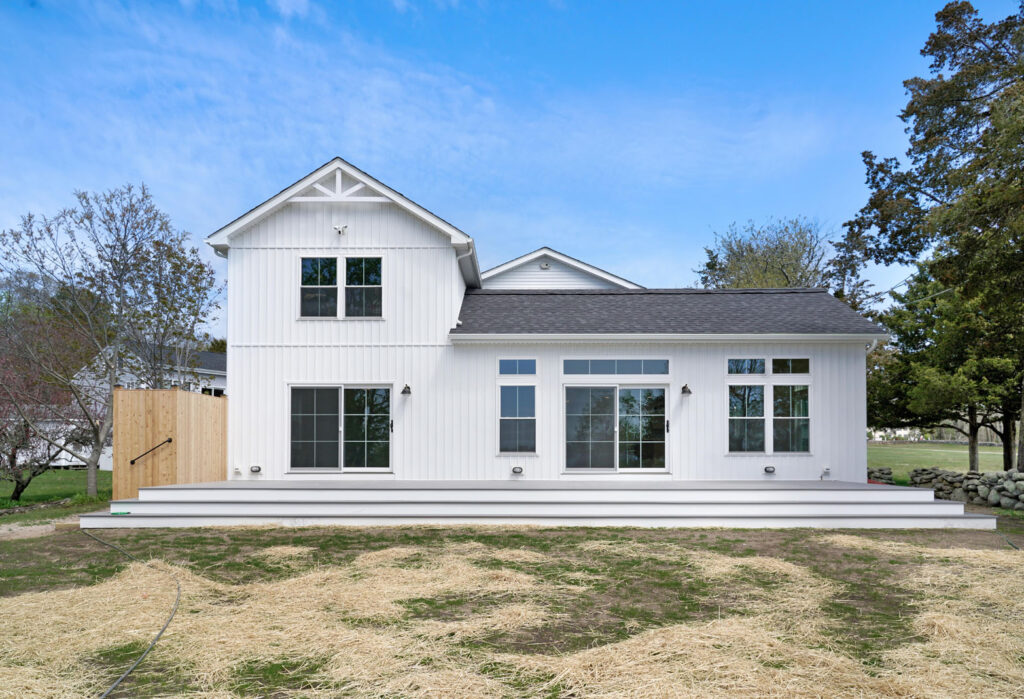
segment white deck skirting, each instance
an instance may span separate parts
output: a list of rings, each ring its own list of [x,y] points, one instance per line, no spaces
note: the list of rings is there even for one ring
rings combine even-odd
[[[598,526],[780,528],[785,527],[856,528],[995,528],[995,517],[965,514],[962,503],[936,500],[931,490],[833,481],[692,481],[688,482],[526,481],[418,481],[364,480],[356,482],[318,481],[237,481],[142,488],[138,499],[111,502],[110,514],[83,515],[80,519],[82,528],[194,527],[275,524],[290,526],[320,525],[511,524]]]

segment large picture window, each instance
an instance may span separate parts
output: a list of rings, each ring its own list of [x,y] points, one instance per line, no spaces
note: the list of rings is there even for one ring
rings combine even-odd
[[[363,257],[355,258],[351,257],[346,259],[345,296],[345,316],[350,317],[382,317],[382,257]]]
[[[344,469],[386,469],[390,467],[389,454],[390,428],[390,390],[386,388],[344,388]]]
[[[300,316],[305,317],[337,317],[338,299],[337,258],[301,258]]]
[[[337,388],[293,388],[291,395],[291,468],[337,468],[339,451],[339,406]]]
[[[499,450],[503,453],[532,453],[536,451],[535,386],[500,386]]]
[[[809,452],[809,395],[808,386],[800,385],[775,385],[773,389],[773,451],[778,452]]]
[[[764,385],[735,385],[729,387],[729,452],[765,452]]]

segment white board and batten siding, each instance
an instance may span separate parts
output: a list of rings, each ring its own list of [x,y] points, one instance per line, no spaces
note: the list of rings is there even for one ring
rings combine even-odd
[[[864,342],[823,342],[777,343],[669,342],[452,344],[447,333],[456,324],[465,287],[450,240],[426,223],[391,204],[290,203],[258,222],[232,244],[228,258],[229,478],[272,480],[329,479],[488,480],[513,478],[512,467],[521,466],[523,479],[818,479],[827,465],[834,480],[864,482],[866,460]],[[642,474],[569,472],[564,468],[564,385],[585,378],[562,375],[563,358],[668,358],[670,375],[644,377],[633,385],[666,386],[669,424],[667,470]],[[389,386],[392,390],[391,472],[370,474],[333,471],[289,473],[291,386]],[[727,358],[758,357],[809,357],[810,377],[793,377],[792,383],[810,385],[810,454],[728,454]],[[300,260],[303,256],[380,256],[383,260],[383,317],[379,319],[311,319],[299,317]],[[537,359],[536,377],[515,377],[514,382],[536,384],[537,453],[533,455],[498,455],[498,358]],[[775,476],[764,475],[767,465],[776,467]],[[333,230],[335,225],[348,225],[343,235]],[[770,415],[765,436],[770,442]],[[684,383],[693,393],[681,394]],[[400,394],[406,384],[412,395]]]
[[[492,275],[485,275],[482,288],[489,289],[612,289],[623,288],[619,284],[600,278],[581,269],[545,255]]]

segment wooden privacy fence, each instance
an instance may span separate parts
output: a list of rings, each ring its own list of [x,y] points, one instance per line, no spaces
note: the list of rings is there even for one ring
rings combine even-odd
[[[174,389],[164,390],[130,390],[118,388],[114,392],[113,485],[113,499],[136,498],[140,487],[148,486],[221,481],[227,478],[227,398],[211,396]]]

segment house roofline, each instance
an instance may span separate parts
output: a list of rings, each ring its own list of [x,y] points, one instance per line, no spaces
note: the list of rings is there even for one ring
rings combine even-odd
[[[478,287],[482,284],[479,265],[471,237],[453,225],[340,157],[336,157],[316,169],[206,237],[206,243],[212,247],[218,255],[225,257],[230,246],[231,238],[267,216],[318,180],[337,169],[358,180],[363,181],[412,215],[424,221],[446,235],[458,253],[470,253],[464,256],[469,264],[459,264],[468,287]]]
[[[536,250],[508,261],[481,273],[481,279],[484,280],[542,257],[547,256],[580,271],[626,289],[643,289],[644,287],[619,276],[548,247],[544,246]]]
[[[533,333],[461,333],[453,331],[449,333],[450,342],[457,344],[498,344],[511,342],[524,343],[572,342],[577,343],[626,342],[675,343],[683,342],[704,343],[743,342],[786,342],[839,343],[887,341],[889,336],[883,333],[677,333],[563,333],[555,334]]]

